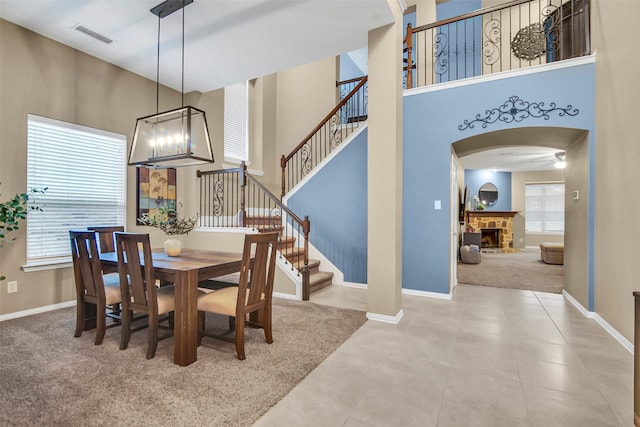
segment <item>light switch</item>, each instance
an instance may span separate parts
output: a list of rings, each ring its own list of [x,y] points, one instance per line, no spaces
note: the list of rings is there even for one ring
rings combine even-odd
[[[440,210],[441,208],[441,200],[435,200],[434,203],[434,209],[436,210]]]
[[[573,191],[573,199],[575,200],[579,200],[579,191],[577,190],[575,191]]]

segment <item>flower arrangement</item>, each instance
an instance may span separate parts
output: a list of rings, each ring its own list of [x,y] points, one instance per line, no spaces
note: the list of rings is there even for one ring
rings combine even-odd
[[[148,213],[144,213],[141,218],[138,219],[139,224],[149,226],[160,229],[166,234],[170,236],[185,235],[192,231],[198,224],[199,220],[199,214],[192,217],[180,217],[174,208],[162,208],[158,210],[158,214],[150,215]]]

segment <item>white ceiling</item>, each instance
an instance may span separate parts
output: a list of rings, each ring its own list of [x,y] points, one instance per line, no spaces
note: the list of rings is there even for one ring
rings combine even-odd
[[[366,47],[369,30],[394,22],[386,0],[196,0],[184,8],[185,32],[185,59],[184,92],[196,91],[204,92],[285,69]],[[0,0],[0,17],[4,19],[155,81],[156,77],[158,17],[149,10],[163,1],[157,0]],[[177,90],[181,90],[181,62],[182,12],[178,11],[161,20],[160,63],[160,82]],[[104,44],[74,29],[78,24],[113,40],[111,44]]]
[[[228,85],[347,52],[365,68],[368,31],[394,21],[386,0],[196,0],[185,8],[185,51],[184,92],[209,91]],[[0,18],[4,19],[150,79],[156,81],[158,17],[149,11],[161,0],[0,0]],[[493,169],[507,171],[527,171],[552,169],[557,148],[519,146],[487,150],[460,157],[466,169]],[[181,91],[182,11],[161,19],[160,62],[160,83]],[[113,40],[111,44],[105,44],[75,30],[78,24]]]
[[[465,169],[490,169],[500,171],[518,172],[531,171],[553,170],[556,159],[555,153],[563,151],[555,148],[535,146],[519,146],[517,147],[503,147],[495,149],[491,149],[461,157],[461,162]]]

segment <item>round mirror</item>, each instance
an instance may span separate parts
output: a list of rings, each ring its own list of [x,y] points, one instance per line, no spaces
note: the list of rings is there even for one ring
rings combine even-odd
[[[498,190],[496,186],[491,182],[487,182],[480,187],[478,196],[479,194],[480,203],[486,207],[492,206],[496,204],[498,199]]]

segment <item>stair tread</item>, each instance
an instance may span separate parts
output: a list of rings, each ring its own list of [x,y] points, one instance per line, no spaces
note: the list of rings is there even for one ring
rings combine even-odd
[[[332,279],[334,274],[333,272],[317,271],[318,272],[311,273],[309,279],[311,284],[312,284],[325,281],[325,280]]]
[[[308,262],[308,269],[310,270],[320,265],[320,261],[319,260],[309,259]],[[302,260],[298,260],[292,263],[297,270],[301,270],[302,269],[304,265],[304,261]]]

